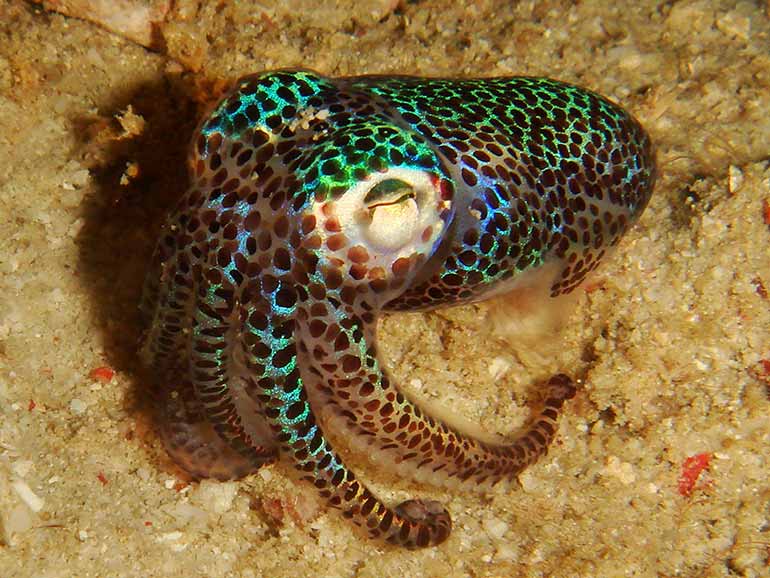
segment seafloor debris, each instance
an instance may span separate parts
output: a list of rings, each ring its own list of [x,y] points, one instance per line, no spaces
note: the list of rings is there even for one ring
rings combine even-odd
[[[92,369],[89,373],[89,378],[95,381],[106,383],[110,382],[115,375],[115,371],[110,367],[106,366],[102,366]]]
[[[159,32],[159,25],[163,22],[171,7],[171,0],[33,0],[36,4],[41,4],[45,9],[55,11],[65,15],[90,21],[120,36],[152,49],[159,49],[162,45],[162,38]]]
[[[699,477],[704,470],[708,469],[712,455],[708,453],[700,453],[686,458],[682,466],[682,469],[678,484],[678,488],[679,494],[685,497],[689,497],[694,490]]]

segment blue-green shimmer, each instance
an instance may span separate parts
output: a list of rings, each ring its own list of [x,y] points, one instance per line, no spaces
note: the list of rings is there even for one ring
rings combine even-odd
[[[543,454],[555,434],[558,409],[575,391],[567,376],[554,376],[546,387],[545,407],[525,434],[505,445],[485,444],[426,415],[399,391],[377,359],[374,333],[380,310],[425,310],[477,300],[515,287],[523,277],[539,279],[553,298],[576,289],[640,215],[650,198],[655,178],[654,154],[647,134],[627,111],[590,91],[550,79],[521,77],[463,80],[376,76],[329,79],[308,71],[277,71],[243,78],[201,125],[192,150],[192,186],[169,221],[148,277],[143,308],[150,323],[146,351],[153,369],[184,402],[167,401],[178,432],[165,438],[170,452],[197,475],[242,475],[279,455],[293,464],[327,501],[372,536],[411,548],[440,544],[449,534],[452,520],[436,503],[410,501],[392,509],[373,496],[335,454],[315,416],[323,404],[345,420],[349,429],[394,464],[429,471],[440,481],[468,481],[480,486],[513,477]],[[398,259],[367,244],[359,233],[377,209],[364,207],[360,223],[343,227],[336,207],[356,187],[386,173],[422,175],[432,188],[431,204],[420,208],[430,225],[414,233]],[[396,179],[376,191],[391,205],[409,201],[410,184]]]

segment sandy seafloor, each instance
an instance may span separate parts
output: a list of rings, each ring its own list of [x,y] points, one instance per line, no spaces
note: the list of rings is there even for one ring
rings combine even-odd
[[[770,6],[760,1],[591,2],[398,1],[181,2],[160,31],[163,48],[154,52],[95,26],[14,0],[0,0],[0,576],[441,576],[770,576],[770,360],[770,280]],[[625,105],[644,123],[657,145],[661,170],[657,188],[646,214],[580,298],[561,335],[525,349],[511,327],[490,321],[488,304],[384,319],[380,331],[385,359],[406,390],[461,414],[491,432],[512,433],[526,421],[540,379],[562,369],[585,380],[548,457],[521,476],[520,483],[482,495],[466,490],[447,491],[397,478],[384,469],[343,451],[349,465],[391,504],[415,496],[441,500],[453,515],[455,529],[445,545],[412,553],[367,541],[293,479],[287,465],[271,466],[240,482],[191,484],[170,463],[153,432],[135,352],[140,329],[136,307],[145,267],[164,214],[185,188],[184,151],[197,117],[226,84],[242,74],[286,66],[308,67],[331,75],[392,72],[442,76],[547,75],[587,86]],[[684,460],[703,453],[711,458],[687,497],[679,491]],[[114,368],[112,380],[94,369]]]

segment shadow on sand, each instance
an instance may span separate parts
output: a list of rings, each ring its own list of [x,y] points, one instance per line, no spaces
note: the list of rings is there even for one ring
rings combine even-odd
[[[77,240],[79,251],[78,274],[93,300],[94,327],[98,328],[107,364],[129,378],[131,385],[125,396],[124,410],[137,416],[140,431],[153,420],[151,379],[142,369],[137,352],[143,328],[138,308],[145,275],[164,220],[188,186],[186,158],[189,143],[196,124],[199,108],[191,97],[194,87],[183,79],[160,77],[157,82],[130,87],[101,104],[99,116],[73,119],[73,125],[83,148],[81,152],[96,184],[95,193],[84,201],[82,209],[83,226]],[[119,139],[122,130],[115,117],[129,107],[146,122],[139,134]],[[137,176],[122,184],[121,179],[131,162],[138,168]]]

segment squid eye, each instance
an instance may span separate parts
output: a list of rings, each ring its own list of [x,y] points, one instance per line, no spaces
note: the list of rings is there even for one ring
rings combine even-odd
[[[332,222],[330,227],[323,226],[321,230],[329,237],[335,232],[341,232],[347,241],[347,246],[365,248],[368,255],[367,264],[369,268],[381,267],[387,271],[397,259],[411,259],[431,252],[444,227],[445,212],[451,207],[451,202],[442,198],[437,177],[428,171],[406,167],[391,167],[383,171],[373,173],[355,183],[343,194],[332,201],[315,205],[314,211],[319,223]]]

